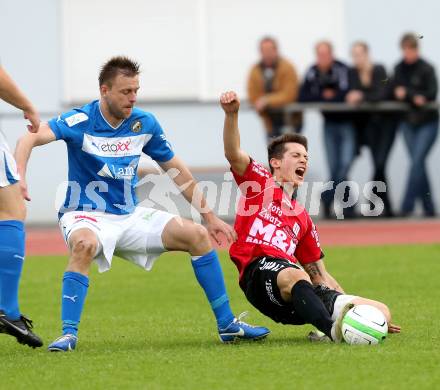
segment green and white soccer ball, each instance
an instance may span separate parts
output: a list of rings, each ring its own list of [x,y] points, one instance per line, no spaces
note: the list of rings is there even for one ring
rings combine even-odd
[[[370,305],[357,305],[348,311],[345,316],[342,323],[342,331],[344,339],[349,345],[368,345],[381,343],[386,337],[388,333],[388,327],[386,319],[383,313],[378,309]]]

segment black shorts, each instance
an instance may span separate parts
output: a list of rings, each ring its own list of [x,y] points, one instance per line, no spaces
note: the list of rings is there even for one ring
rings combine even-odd
[[[241,285],[242,288],[249,302],[262,313],[278,323],[294,325],[302,325],[306,322],[295,312],[291,303],[283,301],[277,283],[277,277],[279,272],[286,268],[302,269],[301,267],[284,259],[269,257],[262,257],[256,259],[246,268]],[[322,300],[330,315],[332,315],[335,301],[337,297],[340,293],[322,286],[317,286],[314,289],[319,298]]]

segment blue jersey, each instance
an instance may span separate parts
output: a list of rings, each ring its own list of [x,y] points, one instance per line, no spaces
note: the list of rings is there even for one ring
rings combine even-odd
[[[49,121],[49,125],[57,138],[66,141],[68,154],[68,177],[69,183],[64,204],[60,210],[60,214],[70,211],[89,211],[93,210],[116,214],[127,214],[133,211],[138,201],[135,192],[135,186],[137,182],[137,170],[140,157],[142,152],[159,162],[169,161],[174,155],[161,127],[153,115],[136,108],[134,108],[130,117],[125,119],[117,128],[113,128],[105,119],[100,109],[99,100],[63,114]]]

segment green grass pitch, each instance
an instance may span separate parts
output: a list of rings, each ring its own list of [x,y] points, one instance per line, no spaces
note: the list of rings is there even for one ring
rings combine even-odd
[[[384,344],[376,347],[326,344],[311,344],[305,337],[311,326],[296,327],[278,325],[261,315],[248,304],[238,286],[235,267],[222,252],[222,263],[233,309],[237,315],[244,310],[250,310],[249,322],[268,326],[272,333],[266,341],[223,346],[217,339],[215,322],[205,298],[194,277],[188,256],[180,253],[166,254],[161,257],[152,271],[148,273],[119,259],[115,259],[112,270],[99,276],[94,267],[80,330],[78,349],[72,354],[50,354],[43,348],[35,350],[20,345],[7,335],[0,335],[0,389],[32,388],[49,389],[279,389],[431,389],[440,388],[440,246],[399,246],[344,248],[329,248],[326,252],[326,265],[347,291],[386,302],[392,310],[395,322],[403,327],[402,334],[389,336]],[[60,334],[60,300],[61,278],[66,262],[64,257],[29,257],[26,262],[21,288],[21,309],[35,321],[37,333],[43,337],[45,346]]]

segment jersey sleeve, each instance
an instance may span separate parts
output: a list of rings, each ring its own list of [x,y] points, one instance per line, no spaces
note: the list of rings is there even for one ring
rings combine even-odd
[[[78,127],[86,126],[89,120],[88,114],[78,110],[73,110],[68,112],[67,112],[60,115],[56,118],[51,119],[48,123],[55,136],[57,140],[63,139],[67,142],[71,141],[74,137],[75,131]]]
[[[250,162],[242,176],[240,175],[231,168],[231,171],[236,182],[238,186],[246,182],[256,182],[262,185],[268,180],[271,176],[270,172],[262,165],[251,158]]]
[[[157,120],[153,116],[153,132],[152,137],[147,143],[142,150],[145,154],[149,156],[154,160],[160,162],[166,162],[174,157],[174,153],[172,149],[171,145],[168,141],[162,128]]]
[[[308,221],[307,222],[308,227],[304,235],[300,239],[295,252],[295,256],[301,264],[306,264],[315,262],[323,258],[324,254],[321,249],[318,233],[314,224],[310,217],[311,216],[307,216]]]

